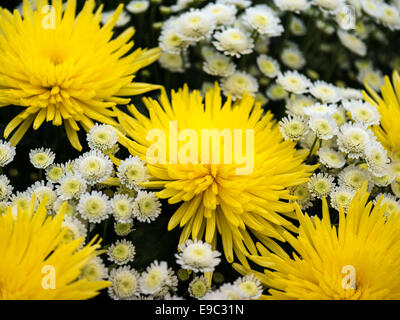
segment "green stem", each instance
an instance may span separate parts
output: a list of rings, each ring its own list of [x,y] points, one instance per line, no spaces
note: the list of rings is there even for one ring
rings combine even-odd
[[[315,138],[310,150],[309,154],[307,158],[307,162],[311,157],[313,152],[316,144],[318,140],[318,137]]]

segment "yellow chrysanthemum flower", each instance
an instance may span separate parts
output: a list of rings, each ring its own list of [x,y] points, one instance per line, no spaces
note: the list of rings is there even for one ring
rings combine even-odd
[[[120,124],[124,131],[133,141],[121,135],[121,143],[127,147],[132,154],[147,162],[147,169],[152,177],[150,182],[141,184],[145,187],[163,190],[157,193],[158,197],[167,199],[170,204],[182,203],[170,220],[167,228],[171,230],[177,226],[183,227],[179,243],[185,242],[190,236],[194,239],[202,239],[216,247],[217,233],[221,234],[224,253],[229,262],[234,261],[234,253],[244,264],[249,251],[255,253],[256,249],[252,239],[252,234],[267,246],[276,246],[272,238],[283,240],[282,234],[285,228],[296,232],[296,227],[278,213],[291,217],[295,216],[293,205],[286,200],[293,199],[287,188],[307,182],[313,167],[302,164],[307,154],[296,150],[293,142],[283,140],[279,127],[270,112],[264,113],[260,103],[256,103],[252,96],[245,94],[242,99],[233,105],[230,96],[223,105],[219,86],[208,91],[204,102],[199,91],[190,92],[186,86],[177,92],[172,92],[171,103],[164,91],[158,102],[152,99],[143,99],[150,113],[150,118],[145,117],[133,106],[128,107],[133,117],[120,112],[118,116]],[[154,142],[147,137],[153,128],[165,134],[165,162],[154,163],[147,155],[153,150]],[[237,169],[243,169],[248,163],[237,161],[236,155],[250,154],[247,147],[253,151],[253,170],[246,173],[238,173]],[[209,133],[213,130],[224,136],[214,139],[201,137],[206,129]],[[196,141],[194,135],[202,140],[189,152],[188,144]],[[221,148],[219,159],[214,148],[218,148],[218,140]],[[188,153],[193,157],[186,164],[184,160]],[[253,132],[253,140],[247,138],[247,132]],[[203,159],[204,154],[212,149],[208,157]],[[239,132],[240,139],[236,139],[235,132]],[[242,147],[242,151],[237,151],[236,146]],[[175,160],[174,149],[179,155]],[[217,162],[211,161],[215,154]]]
[[[7,213],[0,217],[0,299],[11,300],[53,300],[60,299],[64,300],[89,299],[99,294],[99,290],[109,287],[110,283],[106,281],[89,282],[85,280],[79,280],[82,269],[90,260],[99,254],[100,245],[93,240],[83,248],[79,249],[82,237],[63,245],[63,237],[68,228],[63,228],[62,224],[66,208],[65,203],[58,214],[53,218],[47,215],[44,200],[34,213],[35,201],[34,196],[28,209],[23,211],[19,206],[18,211],[14,216],[12,207],[9,207]]]
[[[381,198],[372,209],[372,202],[368,203],[367,183],[362,188],[354,197],[346,214],[342,208],[339,212],[339,223],[337,227],[332,226],[327,201],[323,199],[322,219],[316,217],[312,219],[307,214],[303,214],[298,206],[296,210],[300,224],[298,238],[285,231],[283,236],[295,250],[292,258],[284,251],[277,247],[272,253],[259,244],[258,248],[263,256],[252,256],[253,260],[267,269],[262,273],[249,270],[245,267],[235,264],[235,269],[244,274],[253,272],[269,289],[270,296],[263,296],[264,299],[360,299],[364,300],[373,299],[400,299],[400,212],[385,218],[385,205],[381,205]]]
[[[10,141],[13,145],[17,144],[32,124],[35,131],[45,122],[51,122],[56,126],[60,126],[64,123],[67,135],[72,145],[78,150],[82,149],[78,138],[79,124],[86,130],[93,126],[93,120],[103,123],[115,125],[113,107],[117,104],[127,104],[131,100],[123,97],[136,95],[159,88],[159,86],[136,82],[132,82],[137,71],[155,61],[160,55],[160,49],[144,50],[140,49],[130,52],[133,46],[131,39],[134,34],[134,29],[130,27],[113,40],[113,28],[123,9],[123,5],[119,6],[115,13],[105,25],[101,27],[102,5],[93,13],[95,6],[95,0],[87,0],[82,11],[76,16],[76,0],[68,0],[63,13],[63,0],[52,0],[52,6],[48,6],[47,0],[37,0],[37,10],[33,10],[29,1],[24,0],[22,18],[17,10],[12,14],[8,10],[0,8],[0,107],[11,105],[23,106],[25,109],[10,121],[4,132],[6,138],[17,128]]]
[[[382,98],[366,83],[365,84],[367,91],[363,91],[364,99],[371,104],[377,106],[379,114],[381,115],[381,121],[380,126],[373,126],[372,129],[378,139],[386,149],[393,160],[398,162],[400,159],[400,121],[399,123],[400,115],[400,78],[396,69],[393,73],[392,82],[388,76],[385,76],[385,81],[381,89]]]

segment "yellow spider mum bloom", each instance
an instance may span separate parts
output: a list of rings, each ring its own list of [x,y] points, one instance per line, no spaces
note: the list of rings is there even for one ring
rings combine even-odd
[[[208,91],[204,102],[199,91],[190,92],[187,86],[177,92],[172,91],[171,103],[164,91],[158,102],[152,99],[143,99],[149,111],[150,118],[144,116],[133,106],[128,107],[133,117],[120,112],[118,116],[122,129],[133,141],[121,136],[121,143],[127,147],[132,154],[147,162],[147,169],[152,177],[148,183],[142,183],[145,188],[162,189],[156,196],[168,200],[169,204],[182,204],[169,221],[168,229],[172,230],[177,226],[183,227],[179,243],[185,242],[190,236],[194,239],[202,239],[216,247],[217,233],[221,234],[224,253],[229,262],[234,261],[234,253],[243,263],[247,263],[246,255],[257,252],[251,236],[256,237],[268,247],[276,245],[272,238],[284,241],[282,234],[286,228],[296,232],[296,227],[278,213],[291,217],[295,216],[293,204],[287,201],[293,198],[287,188],[307,182],[311,173],[316,167],[307,166],[303,162],[307,154],[296,150],[293,142],[283,140],[279,127],[270,112],[265,113],[261,106],[251,95],[245,94],[241,100],[233,105],[231,97],[223,104],[219,86]],[[165,155],[165,162],[155,162],[148,155],[154,151],[155,141],[152,128],[165,134],[165,142],[158,140],[159,154]],[[237,171],[244,169],[252,161],[254,166],[247,173]],[[237,160],[245,154],[246,162]],[[248,132],[253,134],[253,139],[247,137]],[[166,151],[161,151],[164,143]],[[214,132],[215,136],[205,134]],[[190,159],[185,158],[190,152]],[[218,141],[220,148],[218,157]],[[216,160],[210,159],[215,156]]]
[[[261,245],[257,245],[262,255],[251,259],[267,268],[263,273],[251,271],[242,266],[235,264],[235,269],[244,274],[253,272],[269,289],[270,296],[263,296],[264,299],[360,299],[364,300],[375,299],[400,299],[400,213],[392,214],[388,219],[385,215],[385,205],[381,206],[381,198],[372,209],[372,202],[368,203],[367,183],[354,196],[346,215],[342,208],[339,212],[339,223],[337,227],[332,225],[326,198],[323,200],[322,219],[316,217],[312,219],[297,207],[296,211],[300,223],[299,234],[296,238],[287,232],[283,236],[295,250],[292,257],[279,248],[273,252],[267,250]]]
[[[33,198],[27,210],[18,209],[16,216],[13,215],[13,208],[9,207],[7,213],[0,217],[0,299],[11,300],[65,300],[88,299],[98,295],[99,291],[109,286],[110,282],[104,281],[90,282],[86,280],[78,280],[82,269],[90,260],[99,254],[100,245],[93,240],[80,250],[79,248],[83,238],[77,239],[67,244],[63,244],[63,237],[67,229],[62,227],[64,217],[66,209],[66,203],[54,217],[48,217],[44,201],[42,201],[34,213],[35,199]]]
[[[371,128],[379,140],[388,152],[393,161],[400,161],[400,121],[399,123],[400,115],[400,78],[398,72],[394,70],[391,83],[389,76],[385,76],[385,82],[381,89],[382,98],[366,83],[365,84],[367,91],[363,91],[363,95],[366,101],[373,105],[377,106],[378,111],[381,116],[381,122],[380,126],[375,126]]]
[[[160,49],[143,50],[139,49],[131,52],[134,42],[130,41],[135,31],[130,27],[113,40],[113,28],[123,9],[123,5],[119,6],[115,13],[105,25],[101,27],[102,5],[94,12],[95,0],[87,0],[82,11],[76,16],[76,0],[69,0],[63,12],[63,0],[53,0],[51,7],[46,0],[37,0],[37,10],[33,10],[29,1],[23,0],[23,18],[16,9],[12,15],[8,10],[0,8],[0,106],[17,105],[25,108],[6,127],[4,134],[5,139],[17,128],[10,141],[13,145],[17,144],[32,124],[35,131],[45,122],[51,122],[56,126],[60,126],[64,123],[67,135],[72,145],[78,150],[82,149],[78,138],[79,124],[86,130],[93,126],[93,121],[115,125],[113,107],[117,104],[127,104],[131,100],[123,97],[137,95],[160,87],[143,83],[132,82],[137,71],[155,61],[160,55]]]

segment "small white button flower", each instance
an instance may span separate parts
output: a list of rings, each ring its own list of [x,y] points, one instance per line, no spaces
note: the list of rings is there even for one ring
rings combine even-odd
[[[10,143],[2,140],[0,140],[0,167],[4,167],[11,162],[12,162],[16,154],[16,149],[15,147],[10,145]]]
[[[281,85],[277,84],[272,84],[266,91],[266,93],[267,97],[274,101],[281,100],[282,100],[288,97],[288,93]]]
[[[0,201],[7,201],[11,195],[13,190],[13,186],[10,183],[9,179],[4,175],[0,175]]]
[[[381,6],[382,10],[382,14],[379,18],[381,22],[391,30],[399,30],[400,28],[400,14],[399,9],[392,5],[387,4],[382,2]]]
[[[311,194],[315,197],[321,199],[324,197],[326,197],[330,194],[334,187],[334,177],[324,173],[319,173],[313,175],[308,183],[308,187],[310,191]]]
[[[380,207],[385,205],[386,207],[385,212],[384,210],[384,215],[388,218],[393,214],[399,214],[400,212],[400,202],[396,200],[396,199],[393,195],[386,193],[381,193],[376,196],[374,203],[376,206],[380,206]]]
[[[159,62],[161,67],[175,73],[183,73],[185,70],[189,65],[187,57],[187,53],[185,51],[184,53],[185,61],[183,58],[181,54],[177,54],[165,52],[164,51],[158,61]]]
[[[123,10],[117,21],[115,25],[117,27],[122,27],[129,23],[131,19],[130,15],[124,11]],[[103,12],[101,16],[101,23],[104,25],[111,19],[115,12],[116,11],[106,11],[108,12]]]
[[[212,33],[216,26],[216,22],[214,16],[211,15],[202,10],[196,9],[192,9],[188,12],[184,13],[180,16],[176,22],[177,24],[177,29],[184,40],[192,41],[196,42],[205,39],[210,38]]]
[[[221,83],[221,87],[225,96],[231,95],[233,101],[237,100],[242,98],[245,91],[246,92],[254,96],[258,90],[259,86],[256,78],[244,72],[237,71],[228,77],[223,79]]]
[[[65,170],[64,165],[60,164],[55,164],[48,166],[46,170],[46,174],[47,180],[51,183],[58,183],[65,172]]]
[[[360,189],[365,182],[368,182],[368,190],[371,190],[373,186],[373,182],[371,181],[371,177],[370,173],[366,170],[360,168],[353,165],[347,167],[342,171],[340,172],[338,177],[339,179],[339,184],[345,186],[346,186],[354,190],[356,190]]]
[[[231,25],[234,23],[236,16],[237,10],[235,6],[229,4],[217,3],[219,2],[215,3],[211,3],[207,5],[204,9],[206,13],[211,14],[215,19],[216,23],[218,26],[223,25]]]
[[[275,78],[280,72],[280,67],[278,61],[264,54],[261,54],[257,59],[257,64],[261,72],[266,76],[270,78]]]
[[[224,52],[224,54],[234,56],[238,58],[242,55],[248,54],[252,52],[254,47],[254,42],[252,38],[248,34],[241,30],[233,27],[230,27],[215,33],[214,37],[217,41],[213,41],[214,46],[220,51]]]
[[[78,200],[81,195],[86,192],[87,188],[87,184],[85,180],[79,174],[75,174],[68,172],[60,179],[59,184],[56,188],[56,191],[59,197],[63,200],[77,199]]]
[[[29,154],[30,160],[33,166],[38,169],[45,169],[54,163],[55,155],[50,149],[38,148],[40,149],[35,149],[31,150]]]
[[[333,208],[334,208],[339,211],[341,207],[346,212],[354,196],[356,191],[346,186],[341,186],[333,189],[330,195],[331,200],[330,202]]]
[[[75,173],[80,174],[81,177],[85,179],[88,185],[94,185],[104,181],[112,175],[113,171],[113,164],[110,159],[101,152],[97,150],[93,150],[82,155],[75,161],[74,170]]]
[[[293,116],[289,115],[281,120],[279,123],[280,126],[280,130],[285,140],[297,141],[301,139],[308,131],[308,127],[306,122],[304,118],[299,116]]]
[[[366,82],[370,86],[375,90],[380,90],[381,87],[384,83],[384,77],[381,71],[379,70],[375,70],[371,68],[367,68],[360,70],[360,71],[357,76],[358,81],[363,84]]]
[[[97,256],[98,257],[95,257],[86,264],[82,269],[80,277],[81,279],[85,279],[91,282],[99,281],[104,280],[107,276],[107,269],[104,264],[101,258]]]
[[[175,26],[170,26],[172,27],[164,27],[159,38],[159,45],[162,49],[164,52],[172,54],[178,55],[182,52],[180,51],[186,50],[190,43],[190,41],[185,41],[180,34]]]
[[[332,115],[337,112],[338,109],[336,104],[326,104],[316,103],[312,105],[304,108],[304,114],[310,117],[333,116]]]
[[[50,183],[45,183],[45,181],[38,181],[30,187],[27,191],[30,197],[32,197],[34,193],[36,197],[35,206],[37,207],[45,198],[46,200],[46,209],[47,207],[49,213],[53,213],[51,209],[54,203],[57,199],[57,195],[55,191],[54,190],[54,185]]]
[[[289,11],[298,12],[307,10],[310,6],[310,4],[311,4],[309,0],[274,0],[275,3],[278,8],[283,11]]]
[[[107,249],[108,260],[119,265],[123,265],[133,261],[134,258],[136,253],[134,245],[133,246],[132,242],[125,240],[120,240],[110,246],[108,250]]]
[[[140,183],[147,182],[150,176],[149,175],[144,161],[141,160],[137,157],[130,156],[130,157],[122,161],[119,166],[117,175],[120,180],[121,184],[131,189],[140,189]]]
[[[211,291],[211,290],[209,286],[207,278],[203,276],[199,276],[201,277],[195,277],[190,283],[188,289],[190,296],[196,299],[200,299],[202,298]]]
[[[272,37],[278,36],[283,33],[284,30],[281,24],[280,18],[277,15],[272,9],[265,5],[258,5],[246,9],[242,17],[243,21],[251,28],[255,30],[260,34]]]
[[[126,10],[134,14],[137,14],[145,12],[149,7],[150,4],[148,0],[133,0],[126,5]]]
[[[367,52],[367,48],[364,42],[358,38],[354,35],[350,33],[339,30],[338,31],[338,36],[340,41],[346,48],[360,56],[365,56]]]
[[[390,162],[388,158],[387,153],[383,146],[378,142],[372,142],[366,146],[365,153],[365,159],[369,169],[372,174],[377,177],[381,177],[385,175],[389,168],[388,164]]]
[[[295,200],[291,200],[291,202],[295,202],[304,210],[312,206],[312,201],[314,200],[314,196],[311,193],[306,183],[298,186],[292,187],[289,188],[290,192],[290,194],[296,197],[296,199]]]
[[[314,97],[318,99],[324,103],[334,103],[340,100],[341,98],[339,90],[333,85],[325,82],[323,81],[317,81],[313,83],[313,84],[310,88],[310,92]]]
[[[63,244],[67,244],[77,239],[81,238],[85,239],[87,234],[87,230],[86,228],[78,219],[70,217],[71,216],[66,216],[62,224],[62,227],[66,229],[63,234],[62,240],[61,240]],[[80,247],[84,246],[84,241],[82,241]]]
[[[313,3],[319,6],[319,7],[328,11],[333,11],[337,9],[345,4],[345,1],[343,0],[313,0]]]
[[[184,244],[179,245],[180,253],[175,255],[177,259],[177,263],[184,269],[188,269],[197,272],[209,272],[213,271],[216,266],[221,262],[219,257],[221,254],[217,251],[212,250],[211,245],[200,240],[192,240],[188,239]]]
[[[138,219],[141,222],[145,222],[150,223],[156,219],[161,213],[161,204],[159,200],[154,192],[139,191],[133,205],[133,213],[134,217]]]
[[[103,125],[95,124],[90,130],[87,136],[87,140],[90,148],[95,149],[102,151],[112,149],[114,145],[118,142],[118,137],[116,131],[112,126],[108,125]]]
[[[340,127],[340,132],[339,132],[337,141],[339,148],[339,150],[347,154],[349,158],[353,159],[357,159],[361,157],[365,154],[365,150],[368,144],[376,140],[375,136],[373,135],[372,131],[362,124],[360,123],[347,123]]]
[[[369,127],[373,125],[379,125],[381,117],[376,107],[366,102],[359,100],[346,100],[342,102],[345,109],[350,112],[351,116],[354,121],[357,121],[362,123]]]
[[[133,212],[134,208],[132,199],[127,196],[129,195],[121,194],[115,194],[113,198],[111,200],[111,204],[113,215],[116,221],[123,223],[127,223],[132,222],[133,216]]]
[[[336,123],[333,118],[327,115],[322,115],[324,116],[312,116],[309,121],[309,125],[311,129],[316,135],[319,138],[323,140],[329,140],[336,136],[338,132],[338,128]]]
[[[110,202],[107,196],[101,192],[95,191],[90,192],[92,193],[86,193],[81,196],[78,204],[77,208],[82,218],[92,223],[99,223],[104,220],[107,219],[111,211],[110,206]]]
[[[235,281],[234,284],[236,286],[243,292],[246,297],[247,295],[247,299],[258,299],[261,295],[263,291],[263,288],[261,283],[259,279],[257,279],[254,275],[250,274],[240,278]]]
[[[282,74],[282,73],[279,74],[277,80],[277,84],[281,85],[286,91],[291,92],[296,94],[300,94],[308,92],[309,88],[311,85],[311,81],[305,76],[301,74],[296,71],[286,71],[286,72]]]
[[[307,29],[303,21],[297,17],[295,16],[293,16],[290,22],[289,28],[292,34],[296,36],[303,36],[306,34],[307,30]]]
[[[304,57],[302,53],[298,48],[294,46],[289,46],[291,47],[284,48],[281,53],[280,58],[284,65],[285,65],[291,69],[300,69],[305,66],[306,62]]]
[[[360,0],[363,11],[372,17],[377,18],[381,17],[382,13],[382,2],[374,0]]]
[[[346,163],[346,161],[343,155],[339,152],[334,150],[334,149],[327,147],[323,147],[318,150],[319,159],[322,164],[328,168],[339,169],[343,167]]]
[[[139,274],[133,269],[127,266],[123,266],[112,270],[109,277],[109,281],[113,284],[108,288],[108,292],[111,298],[115,300],[131,300],[140,295],[139,278]]]
[[[173,271],[171,267],[170,269],[165,261],[158,262],[156,259],[149,267],[147,267],[146,271],[142,273],[139,280],[141,291],[144,294],[152,295],[156,297],[162,297],[166,295],[170,289],[175,290],[178,284],[178,280]]]
[[[221,77],[226,77],[230,76],[234,73],[236,69],[236,65],[230,61],[228,57],[224,55],[219,53],[215,53],[215,54],[209,56],[205,58],[205,62],[203,64],[203,70],[208,74]]]

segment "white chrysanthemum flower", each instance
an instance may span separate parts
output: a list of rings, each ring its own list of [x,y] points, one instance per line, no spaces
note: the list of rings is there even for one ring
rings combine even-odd
[[[124,194],[115,194],[113,198],[111,200],[111,204],[113,215],[116,221],[124,223],[128,223],[132,221],[133,217],[133,200],[126,195]]]
[[[170,289],[175,290],[178,284],[178,280],[173,271],[171,267],[170,269],[165,261],[158,262],[156,259],[149,267],[147,267],[146,271],[142,273],[139,280],[141,291],[144,294],[152,295],[156,297],[162,297],[166,295]]]
[[[327,115],[322,115],[324,116],[312,116],[309,121],[309,125],[311,129],[316,135],[319,139],[325,140],[329,140],[336,136],[338,132],[338,128],[336,123],[333,118]]]
[[[91,260],[82,268],[80,277],[81,279],[85,279],[91,282],[99,281],[103,280],[107,278],[107,269],[104,264],[101,258],[97,256]]]
[[[190,296],[196,299],[202,299],[207,293],[211,292],[211,289],[209,285],[208,280],[206,277],[202,276],[198,277],[197,275],[189,284],[188,289]]]
[[[56,191],[59,197],[63,200],[78,199],[82,194],[86,192],[87,188],[87,184],[85,180],[79,174],[75,174],[68,172],[60,179],[59,184],[56,188]]]
[[[368,190],[372,190],[373,184],[371,180],[371,176],[369,172],[366,170],[360,168],[353,165],[347,167],[342,171],[340,172],[338,176],[340,185],[346,186],[352,189],[352,190],[356,190],[360,189],[365,182],[368,182]]]
[[[337,112],[337,105],[335,104],[326,104],[316,103],[312,105],[304,108],[304,114],[310,117],[325,116],[331,116],[335,113]]]
[[[235,72],[236,68],[236,65],[232,62],[230,60],[227,56],[224,55],[219,53],[215,53],[215,54],[210,56],[206,58],[203,64],[203,70],[208,74],[221,77],[227,77],[231,75]]]
[[[214,291],[209,292],[200,300],[231,300],[229,296],[228,298],[227,292],[223,292],[220,290],[216,290]],[[236,287],[234,287],[238,293],[236,294],[239,295],[241,294],[238,288]]]
[[[266,76],[270,78],[275,78],[280,72],[280,67],[278,61],[264,54],[261,54],[257,59],[257,63],[258,67],[262,73]]]
[[[365,68],[367,69],[360,70],[357,76],[358,81],[363,84],[366,82],[375,90],[380,90],[381,87],[384,83],[384,77],[381,71],[379,70],[375,70],[371,68]]]
[[[238,287],[248,299],[258,299],[261,295],[263,291],[263,288],[261,283],[255,276],[251,274],[245,276],[238,279],[234,282],[234,285]]]
[[[87,135],[87,139],[90,149],[97,149],[103,151],[110,149],[118,142],[118,136],[115,129],[109,125],[100,124],[96,124],[92,127]]]
[[[122,265],[126,264],[130,262],[134,259],[136,252],[134,245],[133,246],[132,242],[125,240],[120,240],[110,246],[107,251],[108,259],[110,261],[117,264],[118,265]]]
[[[81,238],[85,239],[87,234],[87,230],[85,226],[77,219],[69,216],[65,216],[65,218],[62,224],[62,227],[67,229],[66,230],[63,234],[62,241],[63,244],[67,244],[77,239]],[[83,247],[84,243],[82,240],[81,247],[82,245]]]
[[[308,187],[310,191],[311,194],[315,197],[321,199],[328,196],[331,192],[335,185],[334,184],[334,177],[324,173],[319,173],[317,174],[313,174],[313,175],[308,183]]]
[[[372,174],[377,177],[381,177],[388,173],[389,165],[388,167],[389,161],[386,150],[384,148],[379,142],[372,142],[367,145],[365,151],[365,159],[369,169]]]
[[[10,205],[10,203],[5,201],[0,201],[0,216],[5,215],[7,212],[8,208]]]
[[[209,3],[204,9],[206,13],[211,14],[215,19],[217,25],[231,25],[234,23],[236,16],[237,10],[235,6],[229,4],[217,3]]]
[[[145,12],[149,8],[150,4],[148,0],[132,0],[125,6],[126,10],[134,14],[137,14]]]
[[[175,255],[177,259],[177,263],[184,269],[188,269],[197,272],[212,272],[216,266],[221,262],[219,257],[221,254],[217,251],[212,250],[211,245],[200,240],[193,240],[189,239],[184,243],[179,245],[180,253]]]
[[[398,214],[400,211],[400,202],[396,200],[396,199],[393,195],[386,193],[382,193],[378,194],[374,201],[375,206],[382,197],[381,206],[386,206],[386,211],[385,209],[384,215],[388,218],[393,214]]]
[[[312,206],[312,202],[314,198],[309,189],[307,185],[308,184],[303,184],[294,187],[290,187],[289,190],[290,190],[290,194],[296,197],[296,200],[292,200],[291,202],[295,202],[304,210]]]
[[[332,115],[332,117],[335,121],[338,126],[339,127],[340,127],[346,123],[348,119],[345,109],[342,107],[338,107],[336,111]]]
[[[199,41],[205,39],[210,38],[212,33],[216,26],[215,17],[202,10],[196,9],[192,9],[188,12],[184,13],[180,16],[176,22],[178,31],[183,39],[189,41]]]
[[[111,211],[109,198],[104,194],[100,192],[96,191],[92,191],[91,193],[86,193],[81,196],[78,204],[77,208],[82,218],[92,223],[99,223],[107,218]]]
[[[19,192],[19,191],[14,194],[12,194],[10,200],[11,206],[15,207],[19,207],[18,206],[23,210],[28,210],[30,204],[31,198],[28,192],[29,191],[23,192]]]
[[[226,283],[222,285],[219,290],[221,292],[222,296],[223,297],[227,297],[223,300],[248,300],[247,294],[246,294],[236,285],[230,283]]]
[[[161,213],[161,204],[159,200],[154,192],[139,191],[133,205],[134,210],[133,213],[136,218],[141,222],[145,222],[149,223],[155,220]]]
[[[66,216],[74,217],[76,215],[77,211],[77,202],[72,200],[66,201],[60,198],[59,198],[54,202],[53,207],[53,212],[58,213],[64,203],[67,203],[66,210]]]
[[[217,3],[227,4],[236,6],[239,9],[244,9],[250,6],[253,3],[249,0],[218,0]]]
[[[252,52],[254,47],[254,41],[246,32],[234,27],[230,27],[215,33],[214,37],[217,41],[213,41],[214,46],[220,51],[224,52],[224,54],[234,56],[238,58],[242,55],[248,54]]]
[[[368,144],[376,140],[375,136],[373,135],[372,131],[362,124],[357,122],[358,123],[347,123],[340,127],[337,141],[339,150],[347,154],[350,159],[357,159],[363,156],[366,148]]]
[[[313,0],[313,3],[321,8],[329,11],[333,11],[337,9],[345,4],[345,1],[343,0]]]
[[[136,270],[132,269],[128,266],[124,266],[112,270],[109,277],[109,281],[113,284],[108,288],[108,292],[111,298],[115,300],[132,300],[140,294],[139,279],[139,275]]]
[[[119,17],[115,25],[117,27],[122,27],[129,23],[131,19],[130,15],[124,11],[123,11]],[[104,26],[114,15],[115,11],[105,11],[107,12],[102,12],[101,18],[101,22]]]
[[[58,183],[65,172],[65,169],[63,164],[54,164],[47,167],[46,172],[46,177],[49,183]]]
[[[281,61],[288,67],[292,69],[301,69],[306,63],[305,59],[301,51],[296,47],[290,46],[291,47],[284,48],[280,56]]]
[[[127,187],[131,189],[140,189],[140,183],[147,182],[150,176],[149,175],[144,161],[141,160],[137,157],[130,156],[130,157],[122,161],[119,166],[117,175],[122,185]]]
[[[338,169],[343,167],[346,163],[346,161],[343,155],[339,152],[334,150],[334,149],[327,147],[323,147],[319,149],[317,153],[319,157],[319,161],[325,166],[328,168]]]
[[[285,117],[279,122],[280,128],[281,133],[285,140],[297,141],[303,137],[308,131],[308,127],[306,122],[304,118],[300,116],[294,116],[290,115],[286,117]]]
[[[339,88],[340,93],[343,98],[343,99],[352,100],[354,99],[359,100],[363,98],[361,90],[352,88]]]
[[[379,187],[386,187],[392,184],[396,179],[396,177],[393,171],[389,167],[382,175],[378,176],[376,176],[372,174],[372,179],[375,185]]]
[[[274,101],[279,100],[286,99],[288,96],[288,92],[280,85],[276,84],[272,84],[267,90],[266,93],[267,97]]]
[[[231,95],[233,101],[238,100],[236,99],[241,99],[245,91],[246,92],[254,96],[257,91],[258,91],[259,87],[258,83],[256,78],[247,73],[237,71],[228,77],[223,79],[221,82],[221,87],[225,96]]]
[[[360,3],[362,8],[364,12],[371,16],[375,18],[379,18],[382,14],[382,3],[381,1],[373,0],[360,0]]]
[[[340,93],[336,86],[330,84],[323,81],[317,81],[313,83],[313,84],[310,88],[309,92],[316,98],[323,102],[324,103],[334,103],[340,100],[341,98]]]
[[[349,30],[356,29],[356,31],[362,39],[365,35],[365,28],[361,28],[361,31],[360,28],[360,24],[358,24],[358,28],[357,29],[356,14],[355,10],[352,10],[352,7],[341,3],[336,9],[331,12],[335,15],[335,19],[340,28],[344,30]]]
[[[38,181],[30,187],[27,191],[31,198],[34,193],[36,196],[36,201],[35,205],[37,206],[45,199],[47,199],[46,206],[46,207],[51,213],[51,209],[54,203],[57,199],[57,195],[55,191],[54,192],[54,188],[53,184],[49,183],[46,184],[45,181]]]
[[[55,158],[55,154],[49,149],[40,148],[38,149],[34,149],[29,152],[30,161],[35,168],[40,169],[45,169],[52,164],[53,164]]]
[[[189,65],[188,60],[186,56],[188,54],[184,53],[185,59],[185,61],[183,58],[181,54],[177,54],[165,52],[164,51],[158,61],[159,62],[161,67],[175,73],[183,73],[185,70]]]
[[[275,3],[278,8],[283,11],[291,11],[296,12],[303,11],[307,10],[310,6],[310,1],[308,0],[274,0]]]
[[[15,147],[10,145],[10,143],[2,140],[0,140],[0,167],[4,167],[8,164],[13,161],[14,158],[16,153],[16,149]]]
[[[391,30],[399,30],[400,28],[400,14],[399,9],[392,5],[386,4],[387,3],[382,3],[381,5],[382,9],[382,13],[380,17],[379,18],[381,22]]]
[[[365,56],[367,52],[367,48],[364,42],[358,38],[354,35],[350,33],[339,30],[338,31],[338,36],[340,41],[346,48],[360,56]]]
[[[162,49],[164,52],[176,55],[180,54],[182,50],[186,50],[190,43],[190,41],[185,41],[180,34],[175,26],[171,26],[173,27],[164,27],[159,38],[159,45]]]
[[[85,153],[78,158],[75,162],[74,168],[74,172],[81,175],[81,177],[85,179],[88,185],[94,185],[104,181],[112,175],[113,171],[113,164],[109,158],[101,152],[97,150],[92,150],[89,152]]]
[[[242,18],[246,25],[255,30],[261,35],[265,35],[271,37],[279,36],[283,33],[284,29],[281,24],[280,18],[276,14],[272,9],[265,5],[258,5],[253,7],[247,8],[242,16]]]
[[[295,115],[302,116],[306,115],[304,111],[305,109],[306,108],[311,106],[315,104],[315,100],[313,98],[303,95],[294,95],[296,96],[292,96],[286,100],[286,112],[289,114]]]
[[[339,211],[340,208],[343,208],[345,212],[346,212],[356,192],[357,191],[353,189],[346,186],[342,186],[334,188],[330,194],[331,202],[332,207]]]
[[[296,94],[300,94],[308,92],[309,88],[311,85],[311,81],[305,76],[296,71],[286,71],[284,74],[280,73],[277,78],[276,82],[283,87],[286,91],[291,92]]]
[[[293,35],[298,36],[303,36],[306,34],[307,30],[307,29],[303,21],[297,17],[295,16],[293,16],[290,22],[289,27],[290,30]]]
[[[362,123],[369,127],[373,125],[379,125],[381,117],[377,109],[377,107],[370,104],[366,102],[359,100],[346,100],[342,102],[345,109],[350,112],[352,119]]]
[[[9,179],[4,175],[0,175],[0,201],[4,201],[8,200],[13,191],[13,187],[10,183]]]

